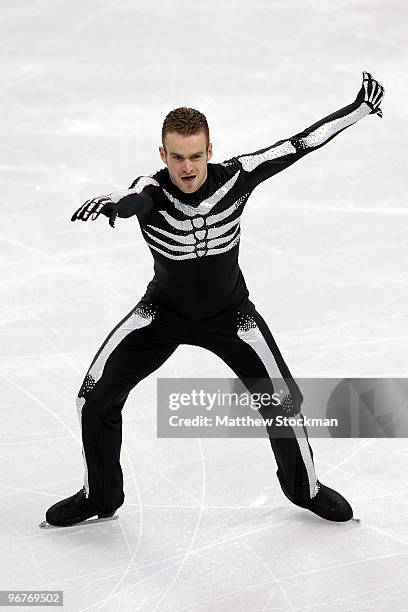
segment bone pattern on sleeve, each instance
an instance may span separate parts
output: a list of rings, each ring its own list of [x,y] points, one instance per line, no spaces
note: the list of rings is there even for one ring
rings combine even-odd
[[[147,187],[152,186],[156,187],[160,185],[150,176],[141,176],[134,180],[128,189],[118,191],[110,193],[107,197],[111,200],[112,204],[104,208],[102,212],[105,216],[116,218],[117,216],[121,218],[128,218],[135,215],[141,219],[150,213],[154,205],[152,198]]]
[[[239,155],[234,159],[237,159],[247,180],[250,192],[262,182],[285,169],[309,153],[323,146],[344,130],[371,112],[370,107],[365,103],[354,102],[323,118],[301,132],[287,139],[278,141],[273,145],[250,154]]]

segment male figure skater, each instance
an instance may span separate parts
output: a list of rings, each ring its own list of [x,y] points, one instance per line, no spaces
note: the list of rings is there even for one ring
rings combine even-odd
[[[75,494],[53,505],[46,513],[47,525],[62,526],[73,525],[96,515],[100,518],[112,517],[124,501],[123,478],[120,462],[122,431],[122,409],[129,393],[137,383],[161,366],[181,343],[201,346],[215,353],[227,364],[250,391],[266,390],[279,392],[281,414],[299,415],[302,396],[264,320],[251,301],[238,261],[241,214],[250,195],[256,186],[327,143],[339,133],[369,114],[383,115],[380,108],[385,88],[364,70],[362,85],[354,102],[327,116],[300,133],[251,154],[239,155],[221,163],[209,163],[213,152],[206,117],[197,110],[183,107],[171,111],[163,122],[160,156],[166,167],[148,176],[138,176],[128,189],[88,200],[74,213],[71,220],[95,220],[101,213],[107,216],[113,228],[117,216],[125,218],[136,215],[144,237],[154,258],[154,275],[143,297],[109,334],[92,361],[76,399],[83,444],[82,451],[85,468],[84,487]],[[354,517],[351,506],[340,494],[321,483],[316,476],[311,448],[304,425],[286,428],[285,438],[267,429],[278,468],[277,475],[284,494],[295,504],[331,521],[347,521]]]

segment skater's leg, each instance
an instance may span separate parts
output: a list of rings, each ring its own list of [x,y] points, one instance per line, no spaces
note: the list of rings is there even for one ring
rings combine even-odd
[[[280,398],[285,408],[288,404],[292,407],[290,412],[281,412],[278,406],[273,406],[268,410],[262,408],[258,411],[266,418],[280,414],[297,415],[297,419],[304,418],[299,413],[303,398],[299,389],[282,357],[267,325],[252,303],[249,301],[244,303],[238,313],[229,321],[217,320],[206,322],[202,345],[222,358],[251,393],[267,393],[271,395],[275,392],[280,392]],[[277,474],[283,491],[287,497],[296,503],[307,501],[317,494],[319,486],[314,467],[312,448],[309,443],[305,426],[283,426],[278,428],[266,427],[278,467]],[[275,437],[280,434],[289,437]]]
[[[85,467],[85,478],[84,485],[87,495],[102,513],[118,507],[123,503],[123,476],[120,464],[120,454],[122,438],[122,409],[129,394],[136,384],[162,365],[177,347],[178,343],[165,341],[157,332],[156,320],[160,317],[160,309],[139,303],[110,333],[96,354],[84,379],[76,400],[81,428],[83,445],[82,451]]]
[[[316,476],[312,449],[308,439],[306,426],[302,424],[280,428],[288,437],[271,436],[270,441],[278,466],[277,475],[282,488],[286,496],[296,503],[307,501],[318,493],[319,482]],[[268,326],[256,308],[249,316],[249,330],[242,320],[238,324],[238,336],[245,342],[254,349],[264,364],[276,390],[283,388],[283,403],[285,403],[285,396],[289,398],[292,409],[291,415],[296,416],[296,421],[303,421],[303,416],[300,412],[303,399],[302,395],[287,366],[280,352]]]

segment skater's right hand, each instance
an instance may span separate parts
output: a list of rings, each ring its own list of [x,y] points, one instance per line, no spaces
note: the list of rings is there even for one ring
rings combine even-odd
[[[100,196],[88,200],[72,215],[71,220],[72,221],[78,220],[87,221],[90,215],[92,215],[91,219],[95,220],[101,213],[109,217],[110,217],[114,209],[115,205],[113,201],[107,196]]]

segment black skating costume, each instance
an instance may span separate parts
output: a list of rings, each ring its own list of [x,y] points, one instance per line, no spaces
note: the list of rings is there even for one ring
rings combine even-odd
[[[116,217],[127,218],[135,214],[154,259],[154,275],[143,297],[109,334],[94,357],[77,396],[77,405],[82,434],[85,469],[84,494],[102,514],[123,504],[124,498],[120,453],[122,437],[122,409],[131,390],[143,379],[162,365],[180,344],[200,345],[218,355],[251,391],[280,392],[284,414],[299,415],[302,397],[266,323],[251,301],[238,261],[240,233],[240,218],[249,197],[256,186],[327,143],[342,131],[370,113],[380,112],[370,99],[363,86],[355,101],[319,121],[296,135],[253,153],[235,156],[222,163],[207,163],[208,177],[199,189],[192,193],[185,193],[172,183],[167,167],[147,176],[139,176],[128,189],[89,201],[72,217],[85,220],[96,210],[108,216],[113,227]],[[284,494],[293,502],[304,507],[310,506],[323,485],[317,479],[305,425],[286,428],[285,438],[276,437],[268,430],[270,441],[278,467],[277,474]],[[345,501],[347,518],[352,510]]]

